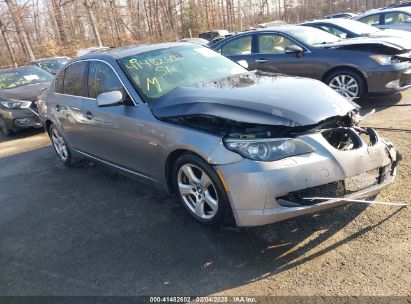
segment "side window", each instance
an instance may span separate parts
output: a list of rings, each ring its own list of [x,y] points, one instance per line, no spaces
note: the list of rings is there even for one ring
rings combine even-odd
[[[86,72],[87,62],[77,62],[79,63],[74,63],[65,69],[64,78],[64,94],[67,94],[77,96],[85,96],[85,90],[84,85]]]
[[[64,90],[63,84],[64,76],[64,72],[65,72],[64,70],[56,77],[55,82],[55,92],[63,94]]]
[[[323,25],[322,27],[321,25],[321,29],[328,32],[329,33],[336,36],[340,38],[347,38],[348,33],[337,28],[332,26],[327,26]]]
[[[124,89],[120,81],[117,76],[111,68],[107,64],[100,62],[95,62],[91,61],[89,68],[88,87],[89,97],[96,98],[99,94],[112,91],[122,91],[124,94]]]
[[[392,13],[386,13],[384,16],[384,23],[387,24],[410,23],[411,21],[411,16],[408,15],[404,13],[394,12]]]
[[[263,54],[285,54],[285,51],[288,46],[295,45],[295,43],[289,39],[281,35],[275,34],[269,34],[265,35],[259,35],[258,39],[259,47],[259,52]]]
[[[248,36],[242,37],[229,42],[222,47],[221,52],[222,54],[227,56],[240,55],[244,55],[251,54],[252,46],[252,37],[253,36],[249,35]]]
[[[374,25],[379,25],[380,18],[380,14],[376,14],[368,16],[367,16],[358,20],[359,21],[363,23],[365,23],[369,25],[376,26]]]

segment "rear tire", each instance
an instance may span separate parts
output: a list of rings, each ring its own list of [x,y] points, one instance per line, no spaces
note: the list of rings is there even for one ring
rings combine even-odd
[[[50,138],[52,142],[53,147],[57,154],[59,158],[63,163],[66,166],[71,166],[73,163],[73,159],[72,154],[64,138],[60,133],[56,126],[52,123],[50,126],[49,133]]]
[[[366,87],[366,83],[362,76],[357,72],[350,70],[345,70],[343,69],[332,72],[325,80],[325,83],[337,92],[350,100],[355,101],[363,100],[367,96]]]
[[[0,119],[0,130],[5,136],[9,136],[13,134],[13,132],[9,129],[7,127],[5,123],[3,118],[1,116]]]
[[[221,226],[231,224],[232,220],[232,210],[225,190],[219,177],[213,168],[201,158],[191,153],[185,153],[177,159],[172,172],[173,183],[180,201],[184,207],[192,217],[203,224],[214,226]]]

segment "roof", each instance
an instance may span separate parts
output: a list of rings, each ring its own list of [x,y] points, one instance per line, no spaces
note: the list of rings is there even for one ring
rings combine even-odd
[[[41,69],[35,66],[21,66],[19,67],[15,67],[3,69],[0,70],[0,73],[6,72],[10,72],[22,70],[29,68],[32,69],[32,68],[39,69]]]
[[[318,23],[333,24],[344,28],[347,26],[352,25],[350,26],[356,25],[359,21],[351,19],[340,19],[336,18],[338,19],[327,19],[313,20],[302,23],[302,25],[316,24]]]
[[[369,15],[379,14],[383,13],[396,12],[405,12],[409,14],[411,14],[411,7],[400,7],[396,8],[392,8],[379,10],[377,9],[366,12],[365,13],[358,16],[354,17],[354,19],[358,19]]]
[[[101,50],[86,54],[82,56],[77,57],[76,59],[86,59],[101,58],[101,59],[109,57],[119,59],[133,55],[155,50],[163,49],[168,48],[186,45],[195,45],[199,46],[200,45],[188,42],[172,42],[168,43],[150,44],[144,45],[146,44],[140,45],[133,45],[124,47],[116,48],[105,50]]]
[[[41,58],[35,60],[29,61],[32,62],[38,62],[51,60],[56,59],[71,59],[70,57],[66,56],[57,56],[53,57],[49,57]]]

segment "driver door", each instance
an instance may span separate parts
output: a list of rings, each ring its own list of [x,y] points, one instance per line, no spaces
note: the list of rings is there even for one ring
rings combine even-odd
[[[284,35],[277,33],[265,33],[263,34],[259,34],[257,40],[257,52],[255,58],[256,69],[263,71],[277,73],[315,78],[314,67],[314,60],[311,52],[305,49],[305,48]],[[294,53],[287,53],[287,47],[292,45],[297,45],[302,47],[305,51],[299,56]]]
[[[109,65],[100,61],[90,61],[87,84],[88,98],[83,104],[83,116],[85,117],[84,130],[88,140],[83,152],[114,165],[137,172],[145,172],[141,156],[142,152],[142,148],[140,134],[139,108],[133,104],[117,75]],[[98,107],[96,103],[96,99],[99,94],[113,91],[122,91],[124,98],[124,103],[114,106]]]

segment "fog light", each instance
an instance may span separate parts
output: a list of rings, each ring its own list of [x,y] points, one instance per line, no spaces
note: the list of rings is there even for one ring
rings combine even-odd
[[[391,81],[386,84],[386,88],[396,88],[400,87],[400,81],[398,78],[397,80]]]
[[[17,119],[15,120],[15,124],[19,126],[26,127],[35,125],[35,123],[32,119],[28,118],[20,118],[22,119]]]

